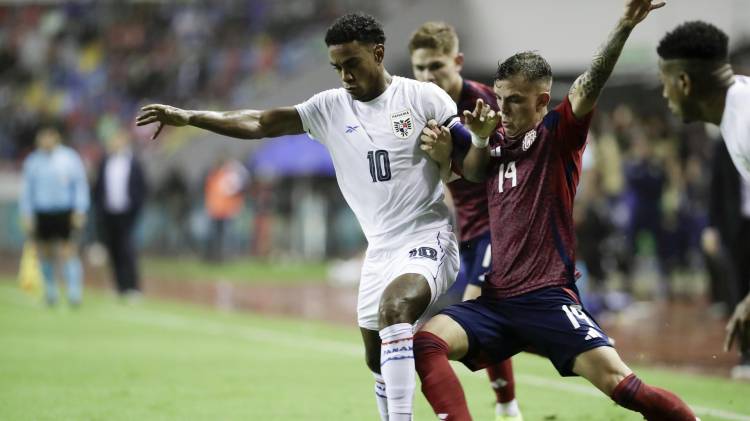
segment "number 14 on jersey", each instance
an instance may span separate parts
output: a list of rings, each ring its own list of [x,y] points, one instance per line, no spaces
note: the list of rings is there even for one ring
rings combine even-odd
[[[511,184],[510,188],[517,187],[517,177],[516,164],[514,160],[506,164],[504,163],[500,164],[499,168],[498,181],[498,191],[503,194],[504,190],[504,186],[506,178],[511,180]]]

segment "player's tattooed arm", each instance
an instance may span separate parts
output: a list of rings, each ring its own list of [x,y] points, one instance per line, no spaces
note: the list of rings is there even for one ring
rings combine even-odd
[[[607,41],[599,47],[589,68],[575,80],[568,94],[572,107],[573,112],[576,117],[582,117],[589,113],[594,107],[601,91],[610,76],[626,42],[634,27],[646,17],[650,11],[664,6],[665,2],[653,2],[653,0],[628,0],[623,14],[613,31],[609,35]]]
[[[167,105],[157,104],[151,104],[142,108],[141,113],[135,121],[138,126],[158,123],[157,129],[151,139],[155,139],[166,124],[178,127],[190,125],[227,136],[244,139],[257,139],[302,133],[303,129],[301,118],[294,107],[288,107],[265,110],[248,110],[228,111],[224,112],[185,110]]]

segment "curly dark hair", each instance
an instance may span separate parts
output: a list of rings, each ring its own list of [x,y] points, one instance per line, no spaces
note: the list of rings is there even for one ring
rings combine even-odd
[[[657,48],[658,55],[664,60],[677,59],[691,59],[716,61],[728,59],[728,36],[714,25],[701,21],[689,21],[678,26],[662,38]]]
[[[327,46],[344,44],[355,41],[365,43],[384,44],[386,39],[382,26],[374,17],[363,13],[351,13],[337,18],[328,29],[325,37],[325,41]]]
[[[549,63],[541,56],[533,51],[526,51],[517,53],[498,64],[495,80],[505,80],[515,75],[519,74],[523,76],[526,81],[533,82],[552,78],[552,72]]]

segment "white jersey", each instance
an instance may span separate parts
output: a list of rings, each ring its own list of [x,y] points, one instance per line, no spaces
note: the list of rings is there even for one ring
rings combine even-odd
[[[734,82],[727,91],[724,111],[720,125],[721,133],[731,157],[737,169],[746,182],[750,182],[750,76],[734,75]]]
[[[438,167],[419,147],[419,136],[428,121],[433,119],[444,125],[456,123],[456,105],[448,95],[436,85],[394,76],[389,86],[379,97],[367,102],[358,101],[342,88],[321,92],[296,107],[308,135],[324,144],[331,154],[339,186],[347,202],[355,214],[370,245],[398,244],[419,232],[446,227],[449,223],[449,212],[443,201],[443,190]]]

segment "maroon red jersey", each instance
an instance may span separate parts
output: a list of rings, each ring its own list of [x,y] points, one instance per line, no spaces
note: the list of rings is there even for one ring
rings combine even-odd
[[[579,120],[573,114],[567,95],[562,103],[548,113],[538,125],[519,139],[506,139],[501,129],[498,141],[492,144],[486,189],[489,201],[492,260],[492,269],[483,286],[482,294],[497,298],[511,297],[545,287],[564,285],[575,281],[575,239],[572,213],[574,198],[581,170],[581,161],[592,113]]]
[[[489,217],[485,184],[468,182],[461,177],[446,184],[453,198],[458,228],[458,236],[460,241],[467,241],[475,238],[489,230]],[[459,100],[457,104],[457,109],[463,123],[463,110],[474,111],[476,100],[480,98],[497,112],[497,102],[493,89],[481,83],[469,80],[464,80]]]

